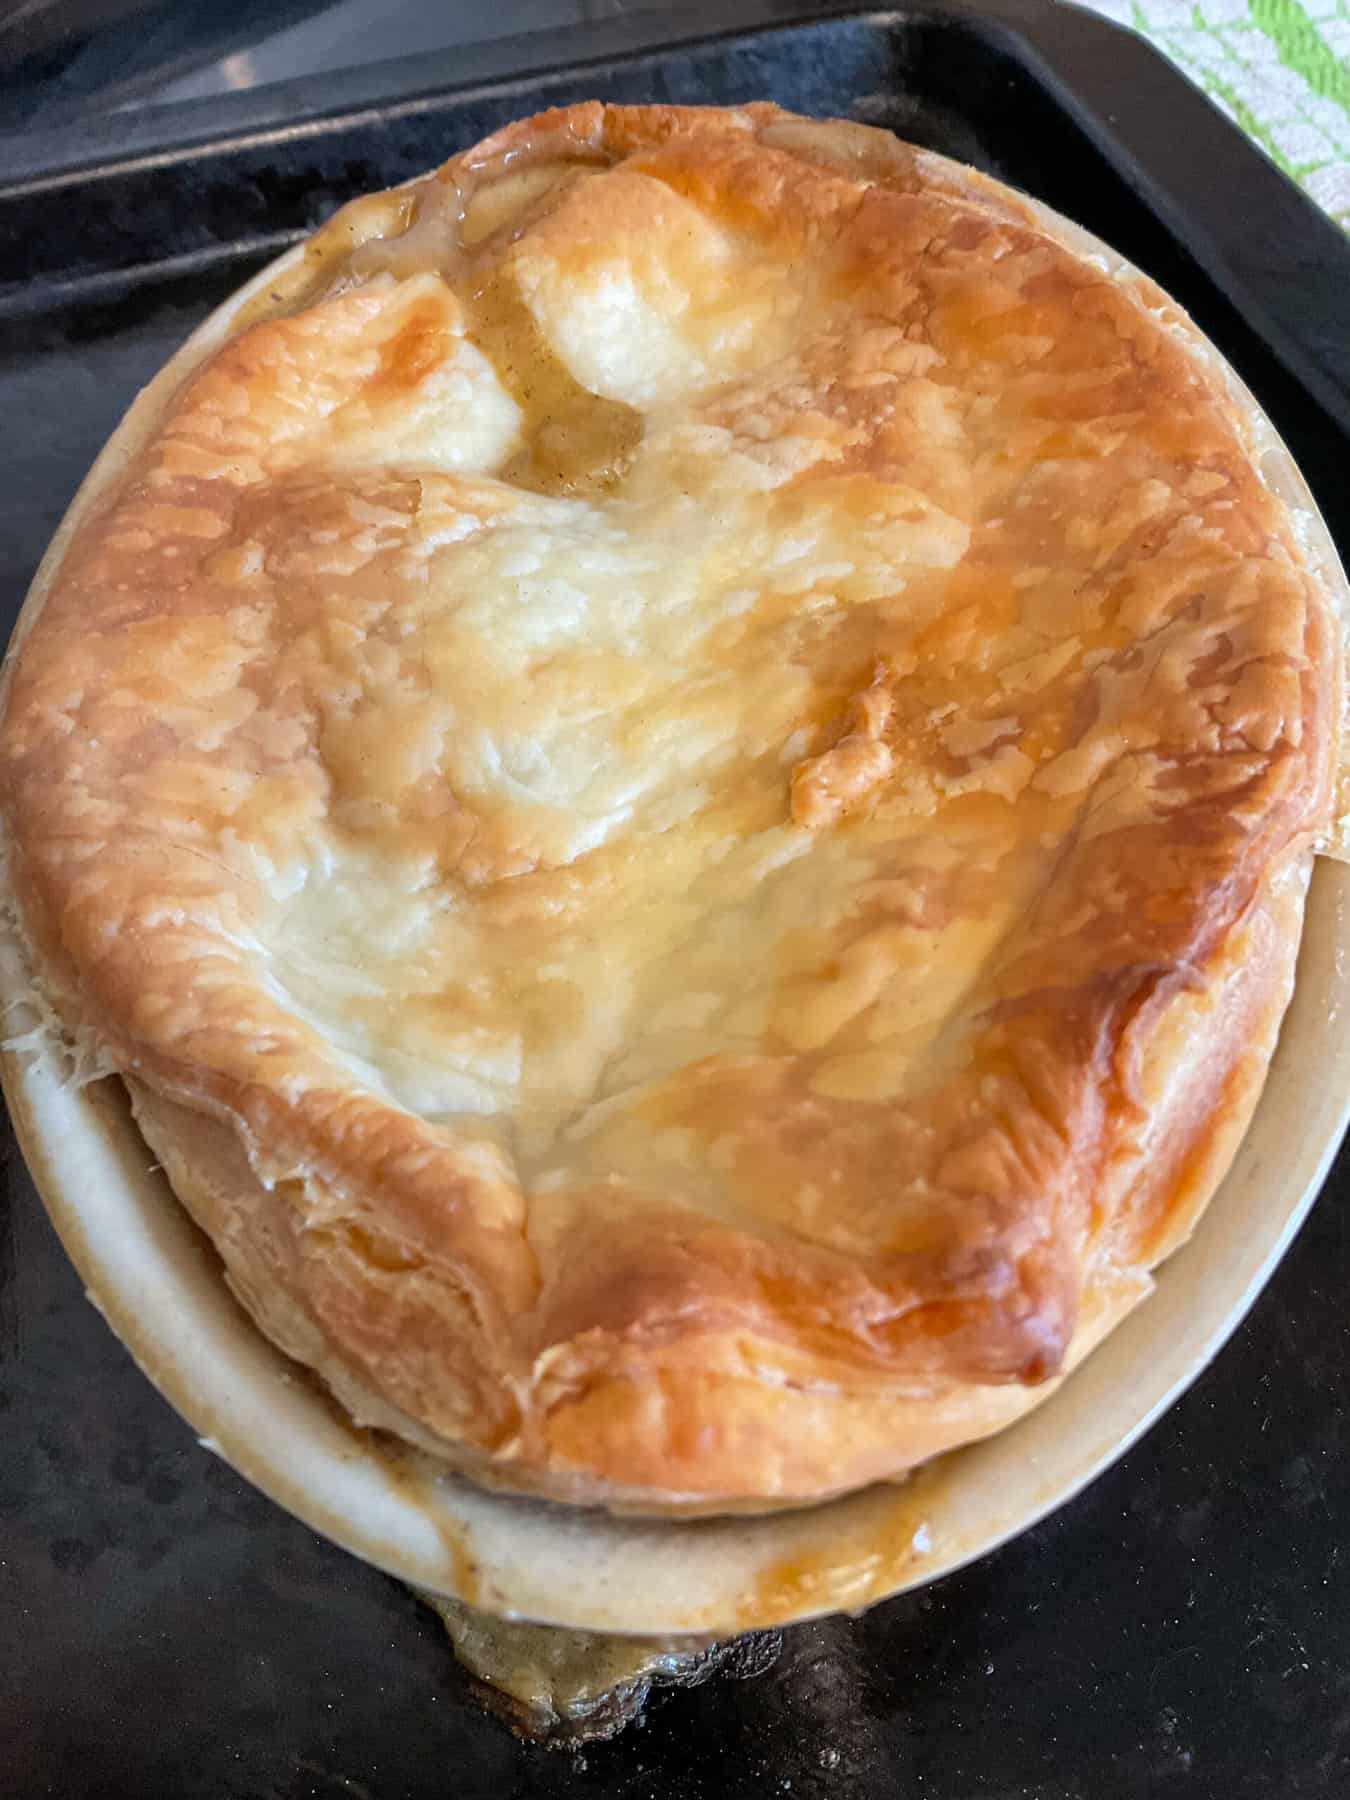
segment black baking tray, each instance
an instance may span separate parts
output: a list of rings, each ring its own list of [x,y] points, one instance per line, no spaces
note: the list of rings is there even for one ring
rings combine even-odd
[[[524,1748],[474,1708],[432,1618],[397,1584],[339,1552],[259,1495],[205,1450],[138,1373],[81,1293],[6,1131],[0,1209],[0,1795],[183,1800],[496,1800],[561,1793],[657,1800],[788,1794],[956,1800],[1230,1800],[1350,1795],[1350,1168],[1343,1157],[1296,1245],[1219,1362],[1118,1466],[1057,1516],[978,1565],[866,1616],[797,1628],[775,1674],[659,1698],[642,1728],[576,1755]],[[1344,552],[1350,545],[1350,244],[1231,125],[1145,42],[1090,14],[1033,0],[864,13],[736,0],[713,11],[640,16],[73,128],[0,141],[0,613],[8,630],[40,554],[85,469],[133,395],[207,311],[342,200],[425,169],[514,115],[579,98],[724,103],[759,97],[884,125],[1019,185],[1100,233],[1181,298],[1255,390],[1298,457]]]

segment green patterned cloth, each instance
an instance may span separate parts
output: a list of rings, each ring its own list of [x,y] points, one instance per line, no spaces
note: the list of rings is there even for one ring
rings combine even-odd
[[[1350,0],[1171,0],[1081,0],[1092,9],[1137,30],[1171,58],[1339,223],[1350,230]]]

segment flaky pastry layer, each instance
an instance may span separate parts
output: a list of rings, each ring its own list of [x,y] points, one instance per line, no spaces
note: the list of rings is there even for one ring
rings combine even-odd
[[[1291,983],[1311,841],[1328,824],[1339,721],[1339,626],[1282,507],[1261,482],[1236,404],[1162,298],[1070,252],[1009,192],[876,133],[777,112],[587,106],[525,120],[412,186],[350,208],[180,390],[70,542],[11,667],[0,760],[12,879],[43,982],[66,1024],[128,1078],[145,1128],[257,1320],[352,1406],[499,1486],[654,1510],[785,1504],[859,1486],[1005,1423],[1044,1392],[1088,1322],[1120,1315],[1211,1194],[1256,1100]]]

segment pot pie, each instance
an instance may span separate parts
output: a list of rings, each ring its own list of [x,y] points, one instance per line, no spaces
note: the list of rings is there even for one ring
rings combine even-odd
[[[583,105],[519,122],[420,181],[348,207],[235,323],[234,335],[145,412],[126,456],[39,580],[10,662],[0,752],[9,880],[36,985],[81,1077],[121,1075],[144,1133],[258,1325],[364,1422],[396,1432],[487,1485],[656,1514],[773,1509],[859,1488],[1010,1423],[1149,1290],[1151,1268],[1184,1238],[1230,1161],[1258,1095],[1290,990],[1312,850],[1331,823],[1341,704],[1340,624],[1221,371],[1164,296],[1075,252],[1010,191],[879,133],[779,112]]]

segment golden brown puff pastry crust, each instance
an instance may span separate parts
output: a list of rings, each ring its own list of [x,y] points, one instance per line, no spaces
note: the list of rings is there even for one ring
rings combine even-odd
[[[885,1477],[1013,1417],[1061,1367],[1081,1319],[1120,1312],[1212,1192],[1255,1100],[1289,989],[1312,837],[1327,825],[1339,716],[1339,626],[1253,456],[1231,395],[1159,297],[1068,251],[1012,194],[882,136],[778,113],[584,105],[517,124],[417,184],[351,208],[182,388],[70,544],[12,667],[0,759],[14,886],[38,969],[63,1022],[131,1080],[148,1130],[256,1317],[353,1405],[500,1485],[651,1509],[786,1504]]]

